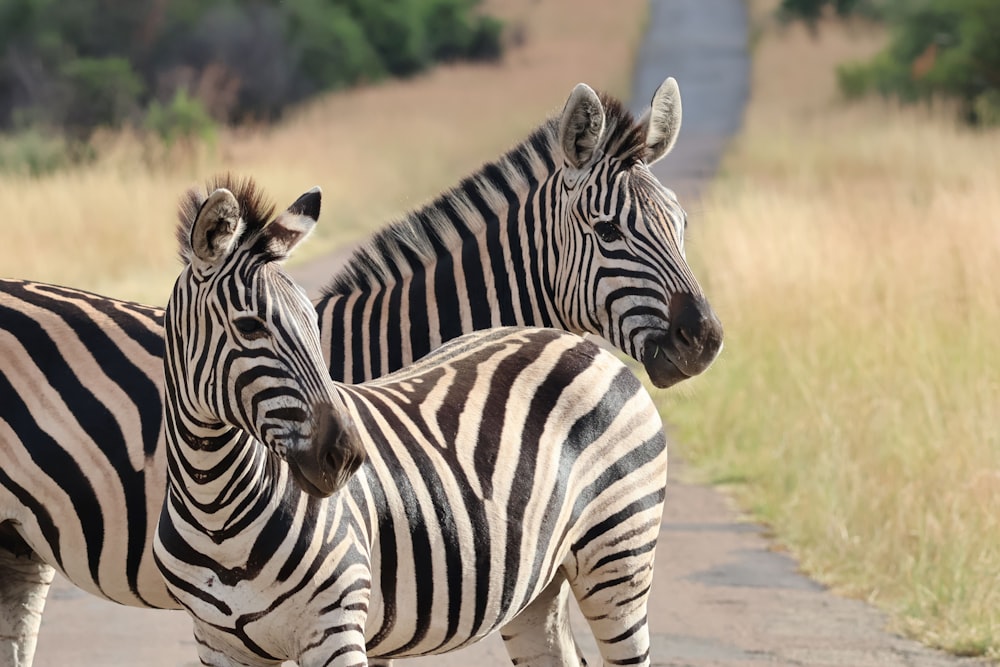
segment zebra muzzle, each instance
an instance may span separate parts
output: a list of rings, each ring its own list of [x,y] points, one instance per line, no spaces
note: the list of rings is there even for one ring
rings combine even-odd
[[[330,496],[344,486],[365,459],[365,451],[353,421],[347,413],[330,405],[319,405],[314,408],[316,423],[313,437],[306,447],[288,451],[287,459],[293,476],[297,484],[309,495],[321,498]]]
[[[721,323],[704,297],[685,293],[677,293],[670,299],[670,322],[667,329],[650,334],[643,345],[642,362],[654,386],[665,388],[701,373],[710,366],[722,348],[723,332]]]

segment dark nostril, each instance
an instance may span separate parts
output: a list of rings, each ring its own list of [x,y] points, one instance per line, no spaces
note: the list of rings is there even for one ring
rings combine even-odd
[[[696,296],[689,293],[677,293],[672,296],[669,306],[670,322],[668,331],[671,341],[678,350],[697,356],[714,356],[721,346],[722,336],[722,326],[707,300],[701,295]]]
[[[669,333],[675,346],[680,350],[690,350],[698,347],[704,334],[703,317],[703,308],[704,300],[695,297],[689,293],[680,292],[673,295],[669,304],[670,318]]]
[[[691,347],[693,343],[691,338],[683,327],[678,327],[675,332],[675,336],[679,345],[686,347]]]

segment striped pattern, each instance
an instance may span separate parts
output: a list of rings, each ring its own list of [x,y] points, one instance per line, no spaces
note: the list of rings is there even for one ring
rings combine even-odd
[[[316,304],[332,376],[359,382],[402,367],[461,333],[504,325],[546,326],[601,336],[637,360],[656,365],[655,339],[671,329],[671,305],[677,294],[690,299],[697,316],[715,320],[682,254],[686,217],[674,194],[654,179],[644,158],[646,131],[616,99],[601,98],[605,128],[601,138],[602,157],[583,171],[568,169],[560,146],[560,117],[551,119],[521,144],[425,206],[384,229],[362,248]]]
[[[0,482],[0,520],[18,527],[0,532],[0,545],[13,552],[31,551],[88,592],[139,607],[167,602],[165,594],[147,596],[138,582],[159,579],[148,553],[163,493],[145,494],[145,488],[161,488],[167,472],[160,437],[163,347],[162,310],[105,298],[77,290],[24,281],[0,280]]]
[[[153,550],[172,593],[194,617],[201,660],[210,665],[264,665],[291,658],[305,665],[366,665],[368,658],[422,655],[456,649],[503,626],[516,664],[564,655],[565,645],[547,646],[535,627],[537,602],[547,609],[565,581],[574,593],[608,664],[650,664],[646,608],[666,481],[666,443],[657,410],[639,382],[616,358],[578,337],[548,329],[501,329],[462,336],[399,373],[362,385],[337,385],[331,402],[314,383],[324,369],[307,330],[315,324],[308,301],[291,289],[271,289],[269,282],[287,280],[277,267],[266,264],[249,273],[231,270],[258,265],[252,251],[239,245],[211,281],[183,273],[168,309],[166,358],[169,467],[168,497]],[[301,461],[326,460],[350,442],[364,443],[369,458],[342,489],[337,483],[317,491],[334,494],[324,499],[295,490],[291,480],[310,476]],[[246,341],[229,324],[232,313],[263,312],[269,333],[253,351],[254,364],[244,364]],[[340,406],[336,441],[315,436],[315,405]],[[259,367],[280,368],[280,391],[288,408],[269,420],[264,406],[277,399],[272,383],[258,384]],[[255,310],[245,295],[268,296]],[[284,433],[311,433],[310,438],[285,438]],[[277,466],[275,455],[292,464]]]
[[[656,131],[660,93],[645,120],[635,121],[618,102],[601,97],[602,131],[597,158],[577,169],[562,145],[568,118],[594,100],[574,93],[562,114],[543,125],[529,139],[420,210],[395,223],[360,250],[318,304],[322,344],[333,378],[356,383],[401,367],[444,341],[484,325],[552,325],[601,334],[646,364],[652,378],[672,382],[705,368],[718,349],[718,337],[704,346],[701,360],[679,374],[659,345],[686,313],[711,324],[714,318],[682,257],[685,216],[672,193],[653,180],[647,165],[665,154],[676,131]],[[86,591],[130,606],[176,608],[151,558],[151,539],[164,492],[166,457],[162,437],[162,310],[118,301],[85,292],[25,281],[0,280],[0,553],[0,657],[17,652],[21,664],[29,664],[40,616],[25,613],[45,597],[53,566]],[[212,185],[229,187],[239,198],[245,218],[266,221],[274,210],[250,187],[229,178]],[[182,206],[186,220],[197,214],[206,194],[193,194]]]

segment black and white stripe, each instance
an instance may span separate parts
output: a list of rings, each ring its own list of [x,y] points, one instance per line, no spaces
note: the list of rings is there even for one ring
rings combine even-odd
[[[552,325],[606,336],[620,348],[643,361],[655,381],[666,385],[704,369],[719,349],[721,330],[683,258],[684,214],[672,193],[653,179],[647,165],[667,152],[679,126],[679,97],[669,80],[656,94],[647,117],[636,122],[619,103],[578,86],[560,116],[544,124],[528,140],[430,204],[391,226],[355,257],[318,304],[323,349],[334,378],[356,383],[401,367],[447,340],[485,325]],[[163,496],[167,462],[162,437],[162,310],[118,301],[77,290],[19,280],[0,280],[0,547],[0,666],[8,654],[29,665],[40,615],[25,610],[41,608],[54,567],[86,591],[130,606],[175,608],[151,559],[151,539]],[[269,219],[271,212],[257,192],[226,178],[219,183],[235,191],[247,218]],[[203,203],[205,195],[192,195],[183,209],[189,218]],[[589,140],[579,128],[593,125],[601,130]]]
[[[274,262],[298,242],[302,216],[314,216],[313,192],[261,230],[244,230],[228,212],[240,210],[230,192],[220,189],[208,199],[193,226],[192,237],[213,238],[218,254],[196,242],[167,309],[165,372],[169,480],[153,551],[170,590],[194,618],[200,658],[207,665],[267,665],[293,659],[304,665],[367,665],[367,656],[388,658],[431,654],[457,649],[503,626],[516,664],[543,664],[566,653],[566,638],[539,631],[537,602],[546,612],[567,583],[590,624],[606,664],[650,665],[646,608],[666,481],[666,442],[656,408],[636,378],[613,356],[577,336],[549,329],[499,329],[461,336],[401,372],[359,386],[330,383],[320,349],[315,311]]]
[[[421,209],[383,230],[355,256],[317,304],[332,376],[358,381],[398,369],[464,332],[503,325],[545,326],[601,336],[645,365],[654,384],[666,387],[705,369],[721,347],[721,328],[684,259],[683,245],[686,217],[674,194],[659,183],[647,168],[670,150],[680,124],[680,99],[675,82],[669,78],[653,98],[650,113],[638,123],[618,101],[597,95],[582,83],[574,90],[562,115],[541,126],[524,142]]]

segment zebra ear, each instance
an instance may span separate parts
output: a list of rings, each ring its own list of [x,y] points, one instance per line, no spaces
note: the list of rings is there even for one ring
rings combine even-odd
[[[191,228],[190,243],[194,257],[204,263],[209,265],[217,263],[231,252],[236,238],[242,230],[243,223],[241,218],[239,203],[231,191],[220,187],[210,195],[202,205]]]
[[[603,105],[597,94],[590,87],[580,82],[573,90],[564,107],[559,124],[559,141],[568,163],[575,168],[582,168],[591,160],[603,136],[605,128],[605,113]]]
[[[300,242],[304,240],[313,229],[319,217],[321,200],[321,189],[317,186],[302,195],[285,211],[279,215],[276,219],[266,226],[265,233],[268,238],[268,249],[277,261],[286,258]]]
[[[644,159],[646,163],[651,165],[669,153],[675,143],[681,126],[682,110],[679,88],[674,77],[668,77],[660,86],[652,98],[650,107],[641,118],[640,123],[646,127],[646,135]]]

